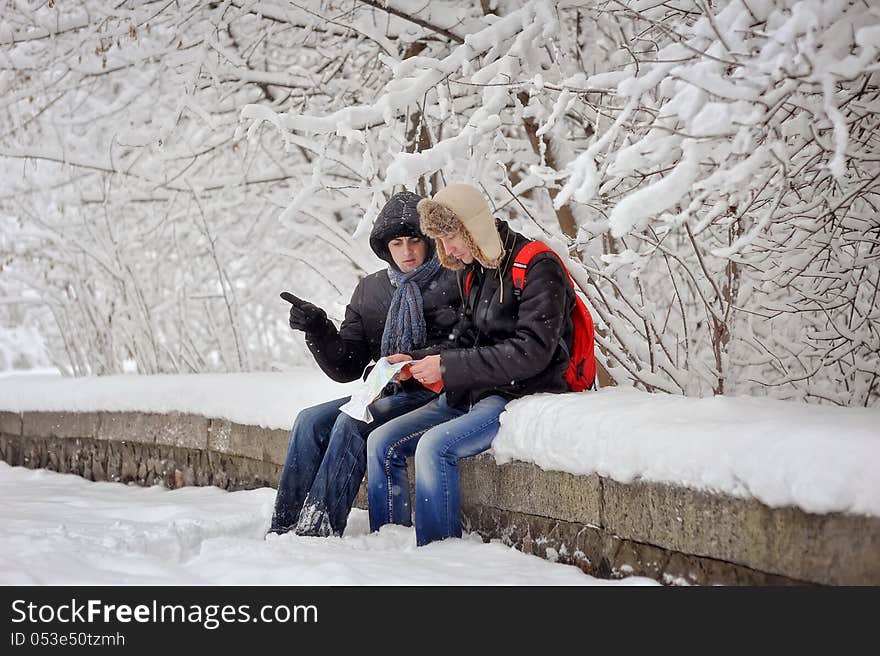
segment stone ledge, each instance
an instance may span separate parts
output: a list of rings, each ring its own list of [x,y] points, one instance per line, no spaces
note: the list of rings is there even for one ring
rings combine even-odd
[[[497,465],[490,455],[485,454],[461,462],[463,505],[469,505],[472,515],[479,506],[491,511],[544,518],[552,522],[592,526],[621,539],[665,550],[737,565],[787,579],[834,585],[880,585],[880,518],[834,514],[820,515],[807,513],[796,507],[771,508],[755,500],[708,493],[684,487],[651,483],[624,484],[601,476],[578,476],[542,470],[535,465],[519,462]]]
[[[857,585],[864,582],[880,583],[880,519],[835,513],[822,515],[811,514],[794,507],[771,508],[754,499],[745,499],[656,483],[623,484],[604,478],[604,528],[622,537],[661,546],[671,550],[747,565],[755,569],[804,580],[815,580],[834,585]]]
[[[5,434],[18,436],[22,435],[22,417],[21,413],[10,412],[6,411],[0,411],[0,434]]]
[[[601,578],[622,578],[626,576],[645,576],[670,585],[742,585],[757,586],[780,585],[812,585],[806,582],[763,572],[731,563],[664,549],[655,546],[621,538],[598,527],[477,505],[463,508],[463,521],[468,530],[476,532],[485,540],[499,539],[505,544],[552,561],[576,566],[588,574]]]
[[[209,419],[196,415],[175,413],[167,414],[126,412],[122,413],[107,413],[100,413],[98,432],[80,437],[94,436],[98,439],[149,444],[158,444],[199,449],[207,449]]]
[[[262,459],[267,462],[278,465],[282,465],[285,463],[290,437],[290,431],[282,430],[262,429],[261,437],[263,444],[263,454]]]
[[[207,431],[207,448],[211,451],[246,457],[262,461],[264,451],[263,442],[263,433],[266,429],[238,424],[224,419],[211,419]]]
[[[266,462],[231,455],[184,447],[90,438],[46,438],[20,437],[0,434],[0,458],[11,465],[24,466],[32,469],[43,468],[61,473],[72,473],[90,480],[165,486],[171,488],[213,485],[230,491],[275,486],[280,475],[280,467]]]
[[[100,432],[100,413],[50,412],[23,412],[22,417],[22,436],[40,437],[75,438],[82,437],[98,437]]]
[[[760,502],[654,483],[623,484],[597,475],[581,476],[543,470],[522,461],[498,466],[488,453],[461,462],[463,521],[486,538],[499,538],[525,551],[572,564],[602,576],[641,574],[668,583],[682,582],[763,585],[810,583],[837,585],[880,585],[880,518],[836,514],[814,515],[795,508],[769,508]],[[9,463],[78,474],[90,479],[165,485],[215,485],[229,490],[276,485],[287,452],[288,431],[272,430],[186,414],[4,412],[0,414],[0,458]],[[366,500],[362,485],[356,505],[364,508]]]

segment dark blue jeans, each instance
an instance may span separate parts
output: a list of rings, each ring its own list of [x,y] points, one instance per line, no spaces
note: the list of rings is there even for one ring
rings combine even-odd
[[[351,508],[366,470],[366,439],[372,431],[386,422],[421,406],[437,396],[428,390],[402,392],[378,399],[369,408],[374,419],[369,425],[339,411],[350,397],[335,400],[304,409],[298,414],[292,429],[286,459],[279,483],[270,530],[274,533],[285,533],[292,530],[299,535],[325,536],[343,534]]]
[[[506,399],[496,395],[482,399],[468,409],[448,405],[446,395],[442,394],[421,408],[388,422],[370,435],[368,442],[368,499],[370,526],[373,532],[389,522],[409,526],[412,522],[406,457],[415,456],[415,513],[417,546],[451,537],[461,537],[459,460],[488,450],[500,426],[499,418],[507,403]]]

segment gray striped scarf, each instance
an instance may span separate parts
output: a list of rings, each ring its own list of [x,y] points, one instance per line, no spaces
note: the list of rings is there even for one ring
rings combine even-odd
[[[399,353],[408,353],[425,345],[427,338],[426,324],[423,309],[422,293],[420,287],[434,278],[442,267],[436,255],[411,272],[403,273],[392,267],[388,268],[388,275],[395,289],[387,316],[381,343],[381,351],[383,356]]]

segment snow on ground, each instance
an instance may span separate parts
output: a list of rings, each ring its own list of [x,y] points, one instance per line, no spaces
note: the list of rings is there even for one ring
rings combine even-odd
[[[536,395],[510,403],[502,418],[502,427],[492,449],[499,462],[515,459],[535,463],[543,468],[579,474],[598,473],[622,482],[655,481],[757,499],[771,506],[796,505],[810,512],[842,512],[880,516],[880,409],[844,408],[749,397],[688,398],[616,388],[580,394]],[[72,379],[37,375],[0,378],[0,410],[43,410],[189,412],[272,428],[288,429],[300,408],[352,393],[357,384],[336,385],[315,368],[302,368],[289,373],[142,376],[134,375]]]
[[[269,488],[229,493],[214,487],[169,489],[87,481],[74,475],[0,465],[0,585],[532,585],[655,585],[653,580],[637,577],[608,582],[585,575],[577,568],[526,555],[495,541],[486,545],[473,535],[416,548],[412,528],[390,526],[370,535],[366,512],[355,508],[343,538],[307,538],[290,535],[265,537],[275,492]]]

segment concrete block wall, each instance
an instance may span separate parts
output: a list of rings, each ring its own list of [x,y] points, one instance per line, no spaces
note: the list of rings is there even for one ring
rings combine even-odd
[[[465,528],[539,556],[578,567],[601,578],[643,574],[668,584],[777,585],[880,585],[880,518],[836,514],[816,515],[792,507],[771,508],[753,499],[742,499],[675,486],[650,483],[623,484],[597,475],[583,476],[544,470],[523,461],[498,466],[490,454],[484,454],[462,462],[462,512]],[[272,430],[188,414],[0,412],[0,458],[10,464],[77,474],[88,479],[170,487],[212,485],[231,490],[277,485],[289,438],[287,430]],[[365,509],[366,497],[362,486],[356,505]]]

